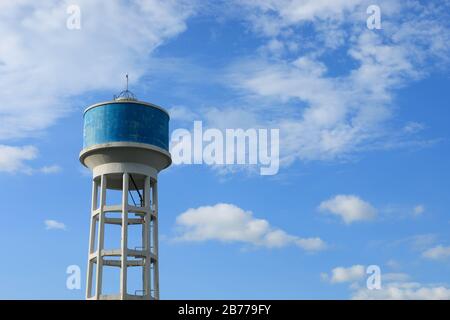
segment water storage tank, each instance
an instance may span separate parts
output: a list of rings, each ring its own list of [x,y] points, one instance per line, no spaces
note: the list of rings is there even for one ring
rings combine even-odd
[[[155,175],[171,164],[171,158],[168,151],[169,145],[169,115],[163,108],[150,103],[128,99],[118,99],[116,100],[94,104],[85,110],[84,115],[83,149],[80,154],[80,161],[87,167],[94,170],[101,165],[115,163],[130,163],[141,164],[153,169]],[[110,186],[120,188],[120,184],[115,186],[112,180]]]

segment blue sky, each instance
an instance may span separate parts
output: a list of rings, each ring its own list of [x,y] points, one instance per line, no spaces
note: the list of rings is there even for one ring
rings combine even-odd
[[[162,299],[232,298],[291,299],[348,299],[353,298],[450,299],[449,129],[449,2],[407,1],[273,1],[269,0],[217,2],[155,1],[59,1],[0,2],[0,84],[3,102],[0,107],[0,211],[4,217],[0,229],[0,247],[3,257],[0,266],[0,299],[83,299],[88,240],[91,174],[79,164],[78,155],[82,145],[82,112],[88,105],[109,99],[123,89],[125,72],[130,74],[132,91],[142,100],[164,106],[171,114],[170,131],[180,128],[192,129],[194,119],[211,128],[278,128],[280,132],[280,171],[274,176],[260,176],[253,166],[175,165],[159,174],[160,232],[160,278]],[[378,264],[382,273],[382,290],[366,290],[366,266]],[[82,290],[66,289],[66,267],[79,264],[82,271]],[[77,4],[81,11],[81,29],[70,30],[66,26],[68,5]],[[366,8],[376,3],[381,11],[381,29],[368,29]]]

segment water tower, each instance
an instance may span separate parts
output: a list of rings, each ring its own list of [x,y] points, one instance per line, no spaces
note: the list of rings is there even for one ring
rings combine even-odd
[[[92,199],[86,293],[86,299],[159,299],[158,240],[158,198],[157,177],[159,172],[171,165],[171,156],[168,151],[169,115],[163,108],[153,104],[137,100],[128,88],[113,100],[95,104],[87,108],[84,113],[84,133],[83,148],[79,157],[82,164],[93,171],[92,189]],[[120,290],[115,294],[102,294],[102,282],[104,268],[120,268]],[[117,225],[121,232],[120,248],[105,249],[105,225]],[[130,292],[127,283],[129,268],[142,268],[141,289]],[[139,246],[129,247],[128,237],[130,225],[142,229],[142,237],[139,230]],[[118,203],[107,203],[107,194],[112,191],[122,194]]]

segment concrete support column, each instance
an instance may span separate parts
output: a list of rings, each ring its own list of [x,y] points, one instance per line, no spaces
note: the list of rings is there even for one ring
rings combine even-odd
[[[95,245],[95,231],[96,227],[97,217],[94,213],[98,206],[97,200],[98,196],[98,179],[93,178],[92,185],[92,199],[91,203],[90,226],[89,241],[88,260],[87,271],[86,294],[86,298],[89,299],[92,295],[92,285],[93,267],[92,254],[94,253]]]
[[[121,262],[120,285],[120,291],[121,299],[127,299],[127,287],[128,249],[128,202],[129,180],[129,175],[126,171],[123,175],[122,200],[122,217],[121,250]]]
[[[159,247],[158,240],[158,208],[157,179],[153,183],[152,193],[153,197],[153,207],[154,213],[152,226],[153,226],[152,234],[153,238],[153,251],[155,259],[153,268],[154,290],[154,298],[159,300],[159,266],[158,245]]]
[[[150,275],[151,269],[150,241],[150,234],[151,212],[151,200],[150,196],[151,190],[151,180],[148,176],[145,178],[144,191],[144,204],[146,212],[143,218],[144,219],[142,227],[143,250],[144,250],[146,254],[144,259],[143,274],[143,282],[144,296],[147,300],[151,298],[151,279]]]
[[[104,210],[106,202],[106,194],[107,180],[106,175],[101,175],[100,190],[100,204],[98,216],[98,233],[97,256],[96,281],[96,299],[100,299],[102,292],[102,286],[103,264],[103,256],[102,256],[104,245],[104,221],[105,215]]]

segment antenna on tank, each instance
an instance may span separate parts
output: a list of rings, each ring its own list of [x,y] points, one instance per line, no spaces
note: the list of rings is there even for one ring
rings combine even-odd
[[[129,76],[127,72],[126,74],[126,89],[118,94],[119,95],[114,95],[114,100],[119,101],[129,100],[132,101],[137,101],[137,99],[134,94],[130,91],[129,90]]]

